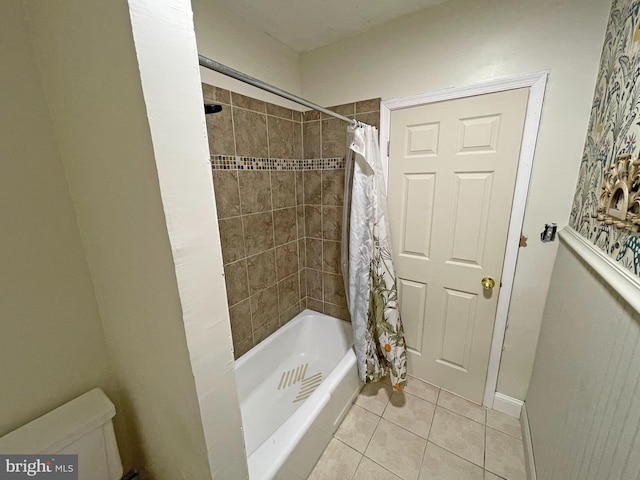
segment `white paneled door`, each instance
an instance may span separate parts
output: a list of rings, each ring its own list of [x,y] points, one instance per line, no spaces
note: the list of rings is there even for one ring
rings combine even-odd
[[[401,309],[409,352],[409,374],[465,397],[477,403],[482,403],[516,176],[529,90],[525,88],[391,111],[388,196],[395,262]]]

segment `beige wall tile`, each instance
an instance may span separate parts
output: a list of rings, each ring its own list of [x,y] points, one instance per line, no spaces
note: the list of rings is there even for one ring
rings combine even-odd
[[[284,312],[292,307],[299,302],[299,275],[296,273],[278,282],[278,290],[279,306],[280,312]]]
[[[270,173],[267,171],[238,171],[238,180],[240,196],[240,200],[243,214],[257,213],[267,211],[272,209],[272,199]]]
[[[316,238],[322,238],[322,211],[320,205],[305,205],[305,232],[307,237]]]
[[[231,325],[232,334],[233,338],[239,341],[245,340],[246,338],[252,339],[253,330],[252,325],[250,301],[251,300],[247,299],[229,308],[229,312]]]
[[[329,111],[330,110],[341,115],[348,116],[352,116],[355,112],[355,103],[351,102],[353,103],[349,103],[328,107]],[[321,113],[322,119],[331,118],[335,118],[323,113]]]
[[[252,329],[255,331],[275,321],[277,322],[279,314],[278,303],[278,294],[275,282],[272,286],[255,294],[250,297]]]
[[[322,272],[317,270],[306,269],[307,291],[307,296],[319,301],[323,301],[323,285]]]
[[[347,306],[342,275],[336,275],[324,272],[323,275],[323,287],[324,301],[336,305],[345,307]]]
[[[250,110],[261,113],[266,113],[266,102],[234,92],[232,92],[231,95],[232,104],[237,107]]]
[[[230,96],[230,91],[214,86],[208,84],[202,83],[203,99],[207,102],[223,103],[224,104],[230,105],[231,101]]]
[[[293,159],[303,159],[303,127],[301,123],[296,122],[294,126],[292,143],[293,147]]]
[[[242,223],[241,217],[232,217],[230,218],[219,220],[219,228],[223,262],[225,264],[231,263],[246,257],[244,242]]]
[[[302,237],[298,239],[298,248],[299,262],[298,269],[301,270],[305,269],[306,265],[306,244],[305,239]]]
[[[276,209],[295,206],[296,204],[296,187],[295,178],[296,172],[290,171],[271,171],[271,181],[273,200],[273,208]]]
[[[376,111],[380,111],[381,98],[377,98],[375,99],[371,99],[367,100],[359,101],[355,103],[355,113],[362,113]]]
[[[294,159],[300,157],[295,154],[299,152],[295,143],[300,141],[299,131],[296,136],[296,131],[300,125],[290,120],[286,120],[278,117],[267,116],[269,147],[269,158],[284,159]]]
[[[215,114],[205,115],[206,121],[208,142],[210,155],[236,155],[234,136],[233,124],[231,108],[227,106],[223,106],[222,111]]]
[[[368,113],[363,113],[357,114],[355,118],[359,121],[372,126],[379,130],[380,122],[380,112],[370,112]]]
[[[305,159],[316,159],[321,158],[321,149],[320,126],[320,121],[313,121],[303,123],[303,153]]]
[[[297,240],[289,243],[276,247],[276,265],[277,279],[282,280],[292,275],[298,271],[298,249]]]
[[[237,359],[248,351],[253,347],[253,338],[249,337],[243,340],[239,341],[234,337],[233,338],[234,354],[234,358]]]
[[[304,122],[319,120],[320,118],[320,112],[319,112],[315,110],[310,110],[303,112],[303,121],[306,121]]]
[[[228,305],[231,306],[247,298],[249,294],[247,284],[247,265],[244,259],[240,261],[224,266],[226,288],[227,292]]]
[[[339,119],[331,118],[332,119],[322,120],[321,132],[322,158],[344,158],[346,154],[347,130],[345,122]]]
[[[332,206],[322,206],[322,235],[324,239],[339,241],[342,239],[342,229],[343,211],[342,207]]]
[[[291,320],[303,310],[300,301],[292,307],[284,311],[280,315],[279,325],[282,326],[289,322]]]
[[[322,261],[323,271],[337,274],[341,274],[341,242],[324,240],[323,244]]]
[[[323,312],[323,302],[311,298],[307,298],[307,303],[306,308],[321,313]]]
[[[274,210],[273,213],[274,237],[276,246],[296,240],[298,238],[297,225],[297,218],[296,207],[291,207],[278,210]]]
[[[248,257],[246,261],[248,270],[252,273],[249,276],[249,290],[252,295],[270,286],[274,283],[276,278],[275,261],[275,250],[269,250],[254,256]]]
[[[296,197],[296,205],[300,206],[304,204],[304,182],[303,171],[299,170],[295,171],[295,175]]]
[[[274,230],[273,215],[271,211],[267,212],[242,216],[242,221],[244,233],[244,242],[247,256],[251,256],[273,248],[274,248]]]
[[[266,115],[242,109],[233,108],[233,117],[236,148],[236,155],[263,158],[268,158],[268,148]]]
[[[332,170],[322,170],[322,204],[324,205],[343,206],[344,192],[345,173],[344,169],[336,169]]]
[[[305,221],[304,206],[301,205],[296,207],[297,215],[297,230],[298,238],[304,238],[305,234]]]
[[[279,325],[278,319],[254,331],[254,344],[258,344],[272,334],[278,329]]]
[[[320,205],[322,202],[322,195],[321,172],[320,170],[306,170],[303,172],[304,186],[304,203],[307,205]]]
[[[288,108],[277,105],[270,103],[266,103],[267,114],[287,119],[291,120],[295,120],[293,117],[294,111]]]
[[[323,266],[322,259],[322,251],[323,249],[322,240],[306,237],[306,267],[317,270],[317,271],[321,271]],[[322,298],[320,297],[314,297],[317,298]]]
[[[306,268],[303,267],[298,270],[299,280],[299,298],[302,302],[306,297]]]
[[[238,181],[238,173],[235,171],[214,170],[212,173],[218,218],[220,219],[240,215],[241,211],[240,204],[240,197]]]
[[[349,311],[346,307],[342,307],[328,303],[324,303],[324,313],[333,317],[350,322],[351,320]]]

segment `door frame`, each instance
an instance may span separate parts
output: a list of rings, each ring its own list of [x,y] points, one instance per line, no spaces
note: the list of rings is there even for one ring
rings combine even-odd
[[[388,181],[388,144],[390,136],[391,111],[424,105],[432,103],[522,88],[529,88],[529,96],[525,119],[522,142],[519,159],[504,262],[501,278],[502,285],[498,299],[486,381],[483,405],[489,408],[493,408],[504,340],[519,248],[519,239],[522,231],[531,175],[545,92],[549,71],[543,71],[527,74],[517,75],[461,87],[448,88],[417,95],[381,101],[380,124],[380,148],[386,185]]]

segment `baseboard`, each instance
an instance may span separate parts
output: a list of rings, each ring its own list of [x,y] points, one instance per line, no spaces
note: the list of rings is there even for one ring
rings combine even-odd
[[[527,480],[537,480],[536,470],[535,465],[529,421],[525,403],[522,407],[522,412],[520,419],[524,447],[525,465],[527,476]]]
[[[521,414],[521,410],[524,402],[522,401],[498,392],[496,392],[494,396],[493,406],[492,409],[511,416],[516,418],[520,418]]]

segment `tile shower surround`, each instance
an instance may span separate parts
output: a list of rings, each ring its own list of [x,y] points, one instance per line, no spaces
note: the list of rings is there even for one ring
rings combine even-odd
[[[285,324],[305,307],[348,320],[340,263],[346,129],[343,121],[313,111],[302,113],[208,85],[203,84],[203,100],[224,105],[222,112],[206,117],[233,340],[236,358]],[[380,99],[375,99],[332,107],[335,112],[378,126]]]

